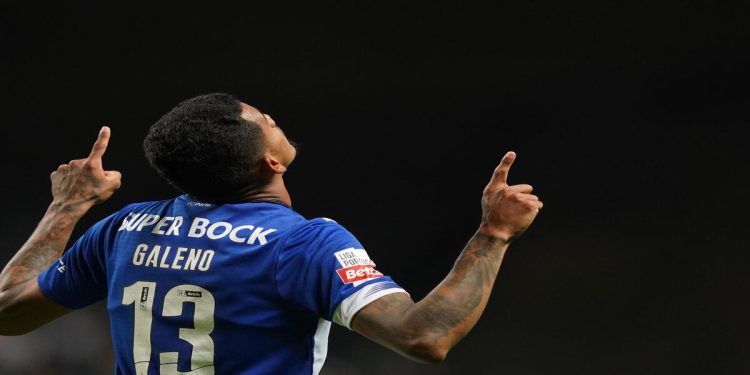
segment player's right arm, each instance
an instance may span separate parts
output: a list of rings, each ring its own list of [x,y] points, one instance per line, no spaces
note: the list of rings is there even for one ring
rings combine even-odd
[[[51,176],[53,201],[35,230],[27,241],[0,273],[0,335],[19,335],[30,331],[70,311],[49,299],[41,290],[36,277],[51,265],[61,256],[77,222],[92,206],[109,198],[120,185],[120,173],[116,171],[104,171],[102,165],[102,156],[106,149],[110,135],[109,128],[103,127],[88,158],[75,160],[60,166]]]
[[[516,155],[509,151],[503,158],[483,192],[482,203],[482,221],[477,231],[467,244],[457,259],[452,269],[442,282],[417,304],[405,293],[389,294],[374,301],[363,308],[354,316],[351,325],[353,330],[409,358],[422,362],[438,362],[443,360],[447,354],[474,326],[484,310],[491,292],[504,255],[511,241],[519,236],[532,222],[542,207],[542,203],[532,192],[532,186],[524,184],[511,186],[507,184],[507,176]]]

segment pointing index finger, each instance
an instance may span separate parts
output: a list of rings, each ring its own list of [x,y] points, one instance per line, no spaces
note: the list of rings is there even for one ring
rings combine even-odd
[[[503,184],[507,185],[507,178],[511,167],[516,157],[516,152],[510,151],[505,154],[500,163],[495,170],[492,180],[493,184]]]
[[[111,132],[110,128],[106,126],[103,126],[100,131],[97,139],[93,146],[90,154],[87,161],[93,161],[98,160],[100,161],[106,150],[110,138]]]

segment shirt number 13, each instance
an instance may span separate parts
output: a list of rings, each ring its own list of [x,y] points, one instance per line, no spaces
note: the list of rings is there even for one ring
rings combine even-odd
[[[191,365],[190,372],[181,372],[177,369],[178,359],[178,352],[168,352],[160,353],[160,375],[169,375],[187,374],[196,375],[214,375],[214,343],[210,335],[214,328],[214,319],[215,301],[212,294],[205,289],[198,286],[185,284],[174,287],[167,292],[164,298],[162,316],[168,317],[182,315],[184,302],[194,302],[194,328],[180,328],[179,338],[192,344]],[[157,285],[155,282],[146,282],[140,281],[124,288],[122,304],[127,305],[134,304],[134,326],[133,355],[137,374],[147,374],[151,355],[151,342],[150,338],[153,315],[152,309]]]

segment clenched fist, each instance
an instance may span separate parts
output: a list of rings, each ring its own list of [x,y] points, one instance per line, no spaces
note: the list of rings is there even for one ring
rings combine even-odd
[[[482,204],[482,221],[479,231],[484,234],[502,238],[509,242],[523,233],[536,217],[543,205],[537,196],[531,194],[533,189],[530,184],[508,185],[507,180],[510,168],[517,155],[512,151],[505,154],[495,171],[489,183],[483,191]]]
[[[109,128],[105,126],[100,130],[98,138],[94,145],[88,158],[72,160],[67,164],[62,164],[50,176],[52,184],[51,188],[54,202],[66,207],[80,208],[85,212],[89,208],[110,198],[121,185],[121,173],[117,171],[104,171],[102,164],[102,159],[108,144],[111,132]]]

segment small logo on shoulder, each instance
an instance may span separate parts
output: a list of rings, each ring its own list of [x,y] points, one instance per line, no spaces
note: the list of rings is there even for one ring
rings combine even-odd
[[[57,271],[60,273],[64,273],[66,269],[66,267],[64,263],[60,258],[58,261],[60,265],[57,267]]]
[[[187,205],[189,206],[204,207],[208,208],[209,207],[214,207],[214,205],[209,203],[197,202],[188,202]]]
[[[383,274],[375,269],[375,263],[369,257],[364,249],[348,248],[335,253],[335,256],[342,268],[337,269],[337,273],[340,279],[346,284],[352,283],[356,286],[367,280],[374,279],[384,276]]]
[[[377,271],[373,266],[358,265],[360,266],[353,266],[336,270],[339,276],[345,284],[355,283],[355,287],[359,282],[371,279],[375,279],[384,276],[381,272]]]

